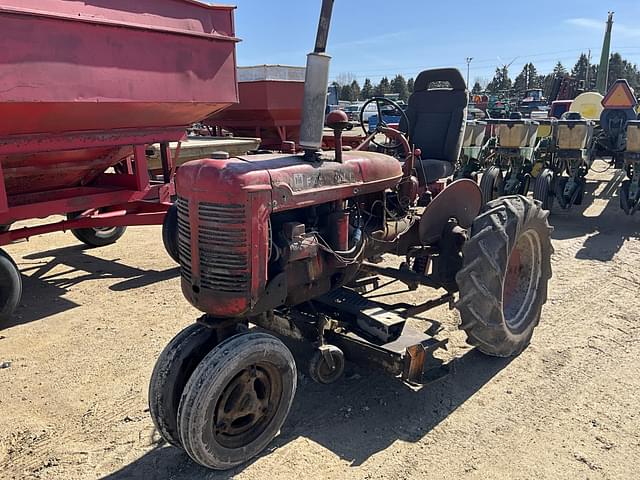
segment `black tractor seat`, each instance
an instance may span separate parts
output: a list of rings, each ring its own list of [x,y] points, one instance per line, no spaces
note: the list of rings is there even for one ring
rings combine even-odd
[[[414,91],[409,98],[406,112],[409,124],[401,119],[400,130],[408,134],[410,144],[422,151],[422,159],[416,163],[416,171],[421,184],[428,184],[449,176],[453,173],[455,163],[458,159],[463,141],[468,95],[465,82],[460,71],[454,68],[444,68],[423,71],[419,74],[414,85]]]

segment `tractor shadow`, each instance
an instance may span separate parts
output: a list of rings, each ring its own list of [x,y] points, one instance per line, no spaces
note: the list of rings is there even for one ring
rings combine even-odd
[[[195,464],[183,450],[159,444],[137,460],[118,471],[104,477],[103,480],[153,479],[157,480],[222,479],[233,478],[254,462],[266,461],[270,454],[289,443],[301,438],[326,448],[354,467],[359,466],[372,456],[390,447],[395,441],[418,442],[479,390],[510,363],[510,359],[486,357],[475,350],[470,350],[456,361],[455,373],[438,383],[427,386],[417,391],[377,370],[368,370],[349,364],[344,377],[332,385],[319,385],[312,382],[305,373],[305,360],[300,358],[303,347],[290,344],[297,360],[299,371],[298,389],[291,412],[279,435],[265,452],[246,464],[226,472],[211,471]]]
[[[110,290],[123,291],[142,287],[176,277],[180,274],[178,267],[160,271],[139,269],[122,263],[121,259],[106,260],[91,254],[92,249],[79,245],[75,245],[27,255],[19,262],[23,283],[23,295],[21,303],[11,321],[4,323],[5,328],[35,321],[78,307],[77,303],[63,297],[69,289],[83,282],[102,279],[123,280],[110,286]]]
[[[575,254],[575,259],[594,260],[604,262],[612,260],[627,241],[640,238],[640,220],[637,216],[627,216],[619,206],[618,187],[625,174],[617,171],[607,180],[597,180],[589,179],[582,205],[575,205],[568,211],[562,211],[555,205],[554,210],[549,218],[550,224],[554,226],[553,240],[566,240],[587,236]],[[591,216],[585,215],[586,210],[591,207],[595,202],[598,206],[605,205],[597,215]]]

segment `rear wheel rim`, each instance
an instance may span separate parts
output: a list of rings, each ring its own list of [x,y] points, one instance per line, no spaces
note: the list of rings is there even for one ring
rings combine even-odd
[[[534,307],[537,302],[538,288],[540,284],[542,264],[541,247],[540,237],[535,230],[528,230],[521,235],[511,253],[509,259],[503,287],[503,311],[506,325],[513,333],[521,333],[527,326],[527,322]]]
[[[265,362],[261,362],[247,367],[242,370],[227,384],[216,404],[213,429],[215,441],[224,447],[234,449],[248,445],[262,435],[276,415],[282,400],[283,388],[282,375],[276,366]]]

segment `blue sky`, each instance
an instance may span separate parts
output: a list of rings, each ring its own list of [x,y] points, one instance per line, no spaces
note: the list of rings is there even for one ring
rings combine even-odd
[[[401,73],[407,77],[414,76],[422,69],[441,66],[456,66],[466,72],[465,57],[472,57],[470,76],[472,81],[477,77],[490,79],[497,65],[513,62],[510,72],[513,78],[526,62],[533,61],[541,74],[551,70],[559,59],[570,69],[581,52],[591,48],[595,64],[599,59],[608,9],[615,11],[611,51],[619,51],[625,58],[640,64],[640,0],[538,0],[534,1],[494,0],[485,2],[417,0],[335,0],[328,52],[332,56],[331,79],[343,73],[353,73],[361,83],[365,76],[377,81],[381,76]],[[236,0],[236,33],[243,41],[238,46],[238,64],[242,66],[269,63],[304,66],[306,54],[313,48],[321,0]]]

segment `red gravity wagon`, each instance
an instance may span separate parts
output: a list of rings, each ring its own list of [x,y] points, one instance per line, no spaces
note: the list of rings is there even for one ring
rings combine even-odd
[[[36,235],[70,229],[78,239],[93,247],[115,242],[128,225],[162,224],[173,194],[173,164],[167,142],[181,140],[188,126],[238,101],[236,77],[233,7],[209,5],[192,0],[0,0],[0,27],[2,34],[0,61],[0,246]],[[0,248],[0,321],[10,316],[21,298],[21,276],[13,260]],[[144,147],[155,143],[162,144],[162,178],[150,182]],[[65,219],[12,229],[15,222],[64,214]]]

